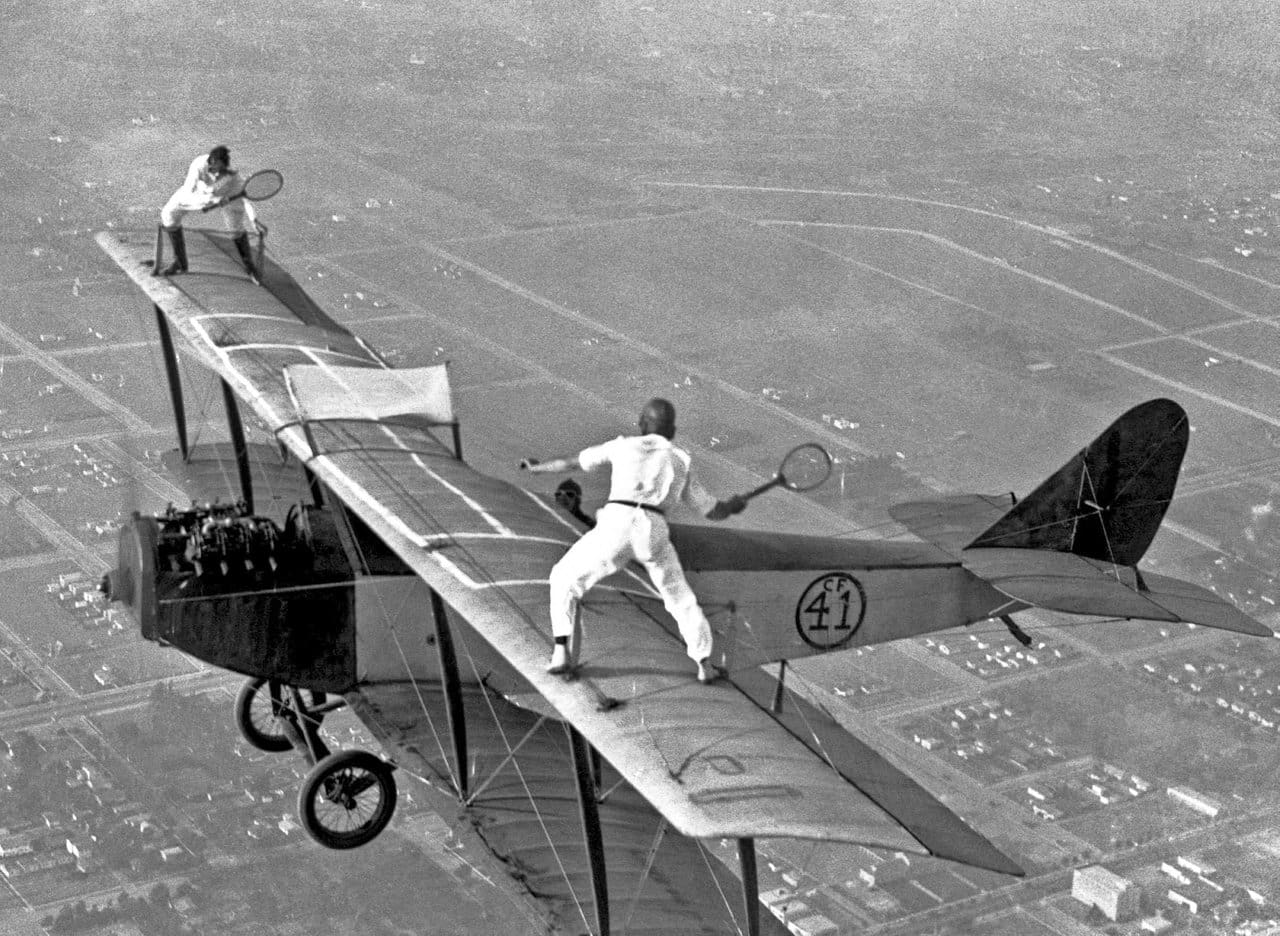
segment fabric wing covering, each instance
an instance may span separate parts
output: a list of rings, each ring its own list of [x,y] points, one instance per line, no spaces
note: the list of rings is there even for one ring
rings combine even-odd
[[[696,682],[682,644],[658,613],[647,580],[625,570],[593,592],[587,610],[583,677],[571,682],[544,672],[551,645],[546,576],[579,532],[541,497],[469,468],[426,424],[453,415],[440,371],[395,372],[363,343],[332,322],[306,322],[264,289],[225,285],[219,277],[185,279],[182,289],[149,273],[150,237],[103,232],[97,240],[157,305],[202,363],[221,375],[279,439],[502,656],[682,833],[695,837],[792,837],[850,842],[948,858],[1016,875],[1020,869],[909,778],[867,748],[868,771],[859,790],[856,766],[836,770],[814,738],[789,729],[731,681],[705,686]],[[389,420],[404,411],[406,399],[428,420]],[[746,674],[770,678],[754,666]]]
[[[285,375],[297,407],[297,418],[307,421],[348,420],[379,420],[404,415],[413,415],[437,424],[451,423],[454,419],[446,364],[404,369],[387,369],[345,366],[292,365],[285,368]]]

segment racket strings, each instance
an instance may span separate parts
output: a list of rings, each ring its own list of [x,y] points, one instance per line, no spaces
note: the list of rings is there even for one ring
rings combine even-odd
[[[832,463],[830,455],[820,446],[814,443],[809,443],[797,447],[787,454],[782,463],[779,473],[785,480],[786,486],[794,490],[809,490],[823,483],[831,473]]]
[[[244,197],[252,201],[268,199],[278,193],[283,186],[283,176],[277,170],[262,170],[251,175],[244,184],[243,193]]]

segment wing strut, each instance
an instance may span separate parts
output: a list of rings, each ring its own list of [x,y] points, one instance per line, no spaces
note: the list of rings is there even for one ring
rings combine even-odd
[[[455,787],[460,800],[468,801],[468,744],[465,714],[457,656],[450,627],[447,620],[444,602],[435,590],[430,589],[431,611],[435,627],[437,652],[442,676],[447,716],[452,740],[455,765]]]
[[[597,936],[608,936],[610,928],[608,896],[604,849],[596,794],[597,783],[592,761],[590,745],[570,723],[566,722],[565,727],[571,746],[583,830],[593,892],[597,926]]]
[[[250,515],[254,514],[254,502],[251,473],[245,434],[235,393],[224,378],[221,383],[226,412],[240,479],[242,498]]]
[[[743,893],[746,916],[747,936],[760,936],[760,924],[758,880],[754,838],[739,838],[738,845]]]
[[[184,402],[177,357],[166,317],[159,305],[153,305],[164,360],[167,379],[178,438],[180,453],[184,462],[189,461],[189,447]]]
[[[1020,642],[1023,646],[1028,647],[1032,645],[1032,638],[1023,631],[1021,629],[1010,615],[1001,615],[1000,620],[1006,625],[1012,636]]]

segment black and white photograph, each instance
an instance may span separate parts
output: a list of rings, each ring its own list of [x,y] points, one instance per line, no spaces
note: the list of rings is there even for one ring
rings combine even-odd
[[[0,2],[0,935],[46,936],[1280,936],[1280,4],[1266,0],[332,0]]]

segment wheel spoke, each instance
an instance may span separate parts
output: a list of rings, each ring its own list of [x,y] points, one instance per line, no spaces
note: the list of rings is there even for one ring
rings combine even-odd
[[[315,766],[304,783],[299,806],[306,831],[323,844],[333,848],[350,848],[363,844],[377,835],[390,819],[395,803],[395,785],[388,765],[370,753],[358,751],[345,751],[331,755]]]

